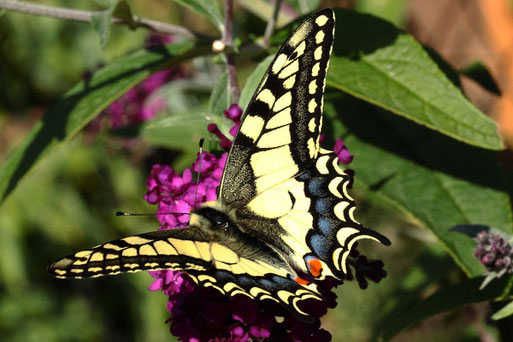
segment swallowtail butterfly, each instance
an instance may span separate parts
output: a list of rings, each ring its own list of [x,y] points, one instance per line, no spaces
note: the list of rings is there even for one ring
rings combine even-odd
[[[330,277],[342,279],[348,272],[347,259],[353,245],[358,239],[372,239],[387,245],[391,244],[386,237],[359,224],[353,216],[355,204],[348,191],[351,176],[339,167],[337,155],[320,147],[319,140],[322,123],[323,94],[327,69],[334,39],[334,12],[330,9],[324,9],[306,19],[292,34],[277,53],[241,119],[241,124],[229,154],[216,201],[205,203],[191,213],[188,228],[152,232],[112,241],[61,259],[49,267],[50,274],[60,278],[81,278],[147,270],[171,269],[184,271],[198,284],[210,286],[227,295],[243,294],[258,300],[267,299],[281,303],[301,319],[308,321],[312,318],[298,307],[298,302],[309,298],[323,300],[314,282],[304,280],[304,274],[318,281]]]

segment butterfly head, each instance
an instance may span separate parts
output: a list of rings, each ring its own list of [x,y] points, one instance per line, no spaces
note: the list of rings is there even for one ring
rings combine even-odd
[[[198,227],[205,233],[214,237],[221,235],[229,235],[235,228],[233,220],[222,205],[216,201],[214,202],[208,202],[192,212],[190,218],[190,226]]]

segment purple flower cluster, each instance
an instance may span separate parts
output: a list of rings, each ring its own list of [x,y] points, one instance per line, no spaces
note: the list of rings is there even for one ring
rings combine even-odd
[[[229,132],[234,138],[236,134],[240,125],[240,120],[243,112],[241,108],[237,104],[232,104],[227,110],[223,111],[224,116],[235,122]],[[226,151],[230,151],[229,150],[233,142],[223,134],[219,129],[216,124],[211,123],[213,124],[209,124],[207,128],[209,132],[215,134],[220,140],[220,147]]]
[[[90,127],[93,132],[100,131],[103,121],[108,121],[108,126],[112,129],[117,129],[126,125],[142,123],[147,121],[154,117],[157,113],[165,107],[165,100],[160,96],[156,92],[160,87],[172,80],[183,77],[183,71],[180,67],[175,67],[170,69],[157,72],[149,76],[139,84],[129,90],[115,101],[91,122]],[[153,35],[148,38],[147,45],[160,45],[172,42],[174,40],[172,36],[161,36]]]
[[[214,155],[205,151],[201,155],[198,153],[197,161],[193,164],[191,169],[186,169],[180,177],[170,166],[157,164],[153,166],[150,176],[147,180],[148,191],[144,197],[147,202],[151,204],[158,204],[158,213],[178,213],[175,215],[156,215],[161,223],[160,229],[169,229],[178,228],[186,226],[189,220],[189,213],[196,205],[217,199],[216,190],[221,180],[222,174],[227,157],[225,152],[219,159]],[[197,184],[192,178],[192,171],[200,173],[200,182]],[[201,170],[198,169],[201,158]]]
[[[315,319],[313,323],[307,324],[298,320],[279,304],[268,301],[255,301],[243,295],[229,297],[212,288],[197,286],[186,273],[178,271],[155,271],[149,273],[156,279],[148,289],[153,291],[162,290],[169,298],[167,308],[173,317],[169,320],[171,333],[184,341],[193,342],[211,341],[228,342],[265,341],[323,342],[332,340],[330,333],[320,328],[320,317],[324,315],[328,308],[336,307],[336,295],[330,290],[343,282],[333,279],[318,283],[318,289],[326,300],[322,302],[311,300],[300,303],[300,307],[311,314]],[[228,153],[224,153],[218,158],[210,153],[198,154],[195,164],[180,175],[168,166],[154,165],[147,181],[148,191],[144,198],[151,204],[158,204],[158,213],[178,213],[173,215],[157,215],[161,224],[159,229],[173,229],[187,226],[189,218],[188,213],[196,206],[204,202],[216,199],[216,189],[220,182]],[[349,265],[354,268],[355,277],[363,289],[367,286],[367,279],[377,282],[386,276],[382,261],[370,261],[353,249],[349,259]],[[223,113],[235,123],[229,133],[234,136],[237,132],[242,112],[239,106],[233,105]],[[208,130],[218,136],[222,149],[229,149],[233,142],[221,133],[215,124],[211,124]],[[337,154],[342,160],[349,160],[353,158],[343,143],[337,139]],[[198,185],[193,179],[192,171],[201,174]],[[351,272],[346,280],[354,279]],[[277,320],[278,315],[283,319]],[[201,157],[201,171],[199,168]]]
[[[489,272],[496,272],[498,273],[504,270],[508,273],[513,273],[513,265],[512,261],[513,255],[513,246],[503,238],[497,235],[489,233],[485,231],[481,231],[475,239],[479,243],[474,251],[474,256],[479,259]]]

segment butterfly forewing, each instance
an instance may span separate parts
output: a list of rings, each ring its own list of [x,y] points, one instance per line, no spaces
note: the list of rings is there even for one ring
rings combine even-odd
[[[334,14],[330,8],[318,12],[301,24],[279,50],[243,115],[242,121],[227,162],[219,192],[219,198],[225,203],[240,206],[247,203],[258,194],[279,183],[294,176],[313,162],[317,156],[319,149],[319,136],[322,124],[323,95],[327,70],[334,37]]]
[[[310,317],[298,307],[297,303],[305,299],[322,300],[314,284],[303,286],[290,279],[290,270],[284,261],[270,251],[259,255],[244,253],[245,250],[250,250],[252,246],[245,246],[244,250],[235,250],[221,242],[213,242],[197,227],[187,228],[152,232],[108,242],[87,250],[81,251],[57,261],[49,267],[49,273],[59,278],[77,278],[96,277],[128,272],[169,269],[185,271],[197,283],[203,286],[212,287],[227,295],[245,295],[258,300],[272,300],[282,304],[302,320],[309,321]]]

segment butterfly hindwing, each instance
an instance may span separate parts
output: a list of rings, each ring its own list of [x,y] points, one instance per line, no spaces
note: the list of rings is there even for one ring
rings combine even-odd
[[[322,110],[325,79],[334,37],[334,13],[330,8],[318,12],[303,22],[280,48],[247,108],[241,120],[241,124],[228,158],[219,192],[219,198],[229,205],[233,204],[242,205],[247,203],[258,194],[278,183],[294,176],[303,168],[314,161],[319,151],[319,136],[322,124]]]

